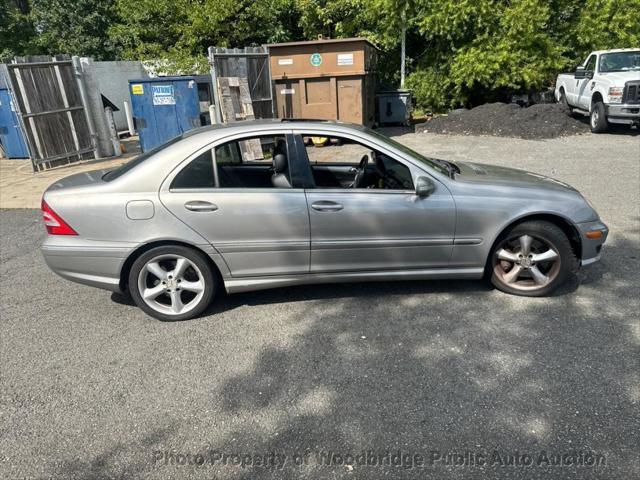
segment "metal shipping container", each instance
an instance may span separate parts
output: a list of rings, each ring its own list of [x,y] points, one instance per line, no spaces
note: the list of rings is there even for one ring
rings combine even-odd
[[[375,73],[377,53],[376,47],[364,38],[351,38],[283,43],[268,45],[270,55],[272,79],[275,85],[275,94],[278,118],[306,118],[336,120],[372,126],[375,120]]]
[[[198,87],[194,77],[160,77],[148,79],[129,80],[129,88],[134,119],[140,139],[141,150],[145,152],[159,146],[191,129],[201,126]]]
[[[0,88],[0,143],[8,158],[29,158],[29,152],[24,137],[22,129],[13,104],[10,93],[7,88]]]

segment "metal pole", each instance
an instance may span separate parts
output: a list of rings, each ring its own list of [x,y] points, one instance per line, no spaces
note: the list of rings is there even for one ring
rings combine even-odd
[[[135,130],[134,121],[130,105],[128,100],[124,100],[124,107],[127,124],[130,137],[135,135]]]
[[[110,138],[114,151],[114,156],[118,157],[122,154],[122,150],[113,115],[113,111],[111,107],[105,107],[105,115],[107,120],[107,124],[109,129]]]
[[[400,87],[404,89],[405,85],[405,67],[406,59],[405,61],[406,53],[406,13],[404,9],[401,16],[402,27],[401,32],[401,60],[400,77],[401,75],[400,83]]]
[[[273,82],[271,74],[270,55],[269,48],[265,46],[265,50],[267,54],[266,59],[268,71],[269,85],[272,118],[277,118],[278,116],[276,110],[276,102],[274,96],[275,86],[275,82]]]
[[[89,110],[89,102],[83,78],[82,68],[79,56],[73,56],[72,61],[77,82],[83,106],[91,140],[91,144],[93,149],[95,158],[97,159],[101,158],[95,131],[95,125]]]
[[[215,54],[214,47],[209,47],[208,51],[213,90],[212,95],[214,103],[215,121],[216,124],[221,124],[222,120],[218,95],[217,88],[217,77],[215,65]],[[212,123],[214,123],[214,118],[212,118]]]

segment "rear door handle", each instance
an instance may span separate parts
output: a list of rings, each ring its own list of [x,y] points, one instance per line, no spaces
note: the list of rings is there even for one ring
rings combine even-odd
[[[212,203],[205,201],[190,201],[186,203],[185,202],[184,207],[188,210],[196,212],[207,212],[214,211],[218,210],[218,206]]]
[[[320,201],[314,202],[311,206],[314,210],[321,211],[339,211],[343,209],[343,205],[336,202],[323,200],[324,201]]]

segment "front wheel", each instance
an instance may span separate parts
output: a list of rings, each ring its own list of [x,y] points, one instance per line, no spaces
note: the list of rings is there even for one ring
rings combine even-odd
[[[592,133],[601,133],[606,132],[608,127],[608,123],[606,118],[605,105],[601,102],[596,102],[593,106],[590,116],[590,125]]]
[[[202,313],[212,301],[216,289],[215,278],[209,263],[202,253],[187,247],[176,245],[168,245],[154,248],[142,254],[132,265],[128,280],[130,293],[136,304],[147,314],[160,320],[169,321],[185,320],[193,318]]]
[[[568,238],[560,228],[552,223],[541,221],[531,221],[519,224],[503,235],[496,245],[491,255],[491,281],[495,287],[505,292],[517,295],[535,297],[547,295],[564,283],[575,270],[577,262]]]

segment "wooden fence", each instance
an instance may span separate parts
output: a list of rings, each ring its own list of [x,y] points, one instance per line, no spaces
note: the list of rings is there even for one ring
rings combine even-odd
[[[253,113],[256,118],[274,118],[274,109],[271,80],[269,54],[265,47],[246,47],[242,49],[232,49],[216,47],[209,47],[209,60],[212,70],[214,89],[219,88],[216,84],[216,77],[229,77],[246,78],[253,107]]]
[[[38,171],[88,158],[94,158],[94,142],[86,113],[81,90],[75,75],[71,58],[65,54],[53,57],[45,56],[17,57],[14,63],[7,65],[9,74],[30,152],[34,171]]]

